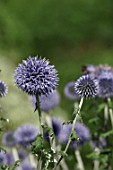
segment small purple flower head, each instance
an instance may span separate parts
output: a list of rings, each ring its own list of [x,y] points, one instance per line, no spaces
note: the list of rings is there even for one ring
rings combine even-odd
[[[78,79],[75,83],[75,93],[76,93],[81,97],[88,98],[95,97],[97,95],[98,89],[98,81],[92,76],[88,75],[84,75]]]
[[[108,71],[105,71],[101,72],[101,73],[98,77],[98,82],[99,86],[98,95],[100,98],[106,98],[113,97],[113,70],[112,72]]]
[[[18,87],[19,88],[30,95],[46,95],[55,90],[55,89],[58,84],[57,82],[58,82],[57,72],[54,66],[49,65],[49,61],[44,58],[45,59],[40,59],[42,58],[37,56],[35,57],[30,57],[26,60],[21,63],[23,64],[19,64],[19,65],[15,71],[15,75],[14,76],[15,82]]]
[[[78,94],[74,92],[76,91],[75,90],[74,87],[75,83],[76,82],[72,81],[70,82],[66,85],[64,89],[64,93],[67,98],[71,100],[76,100],[80,98]]]
[[[27,156],[27,154],[24,150],[20,150],[19,149],[18,154],[20,160],[24,160]]]
[[[48,111],[52,110],[58,106],[60,102],[60,96],[57,90],[54,90],[54,91],[46,96],[47,95],[43,95],[39,96],[40,106],[41,110],[45,112],[50,112]],[[35,109],[36,105],[35,107],[36,102],[36,97],[34,96],[30,96],[30,99],[32,104]]]
[[[59,119],[54,117],[53,119],[52,117],[52,125],[53,131],[55,136],[58,137],[59,134],[61,129],[62,129],[62,123]],[[44,137],[48,142],[49,140],[49,136],[48,132],[46,132],[44,133]]]
[[[9,131],[5,133],[4,134],[2,138],[2,143],[6,146],[11,147],[15,146],[16,142],[13,135],[14,135],[14,132],[10,131]]]
[[[5,152],[4,151],[0,151],[0,165],[7,165],[7,156]]]
[[[57,118],[52,118],[52,123],[53,129],[55,136],[58,136],[62,127],[62,122]]]
[[[8,89],[6,85],[3,81],[0,80],[0,97],[2,97],[6,95],[8,91]]]
[[[103,72],[107,72],[107,73],[109,72],[113,73],[113,68],[107,65],[100,65],[96,67],[94,74],[94,75],[97,79],[100,75],[101,77],[101,74],[105,73]]]
[[[38,130],[32,125],[23,125],[19,127],[18,127],[16,131],[14,133],[14,137],[17,143],[23,146],[24,147],[32,143],[35,139],[38,133]]]
[[[79,139],[79,144],[83,144],[89,140],[90,138],[90,132],[88,128],[88,126],[87,128],[84,124],[77,122],[76,121],[75,129],[76,133],[80,140]]]
[[[95,149],[97,147],[101,148],[105,148],[107,145],[106,139],[105,138],[101,138],[98,140],[94,140],[90,142],[92,143],[90,143],[92,148]]]
[[[76,147],[82,145],[90,139],[90,132],[88,128],[84,125],[82,123],[76,122],[75,128],[74,129],[79,139],[79,141],[72,141],[71,144],[72,147]],[[58,137],[59,141],[66,144],[68,140],[69,136],[71,132],[72,126],[72,124],[67,124],[63,125],[62,129],[59,134]]]
[[[33,170],[32,166],[31,165],[28,161],[24,161],[21,165],[21,169],[24,170]]]
[[[6,155],[7,161],[7,165],[9,166],[13,165],[15,161],[14,162],[14,158],[12,154],[11,153],[7,153]]]
[[[86,74],[93,74],[95,72],[96,68],[94,65],[91,64],[87,66],[86,69]]]

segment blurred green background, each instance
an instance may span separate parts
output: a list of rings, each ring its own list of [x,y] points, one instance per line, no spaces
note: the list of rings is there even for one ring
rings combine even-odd
[[[29,56],[33,56],[37,55],[48,58],[52,64],[54,64],[59,73],[59,78],[60,78],[58,90],[59,90],[62,98],[60,108],[59,114],[68,117],[71,113],[73,107],[73,103],[68,100],[64,98],[63,90],[66,83],[73,80],[77,79],[81,74],[81,66],[89,64],[108,64],[113,65],[113,0],[106,0],[61,0],[32,0],[34,1],[26,0],[0,0],[0,68],[2,71],[0,74],[2,80],[3,80],[8,84],[9,90],[7,97],[1,100],[2,105],[4,109],[1,114],[7,113],[12,118],[19,121],[19,117],[17,117],[17,112],[21,117],[23,114],[23,121],[27,121],[25,115],[32,116],[27,113],[34,112],[30,105],[27,95],[19,91],[14,85],[13,77],[14,71],[19,62],[23,59],[25,59]],[[36,118],[34,115],[34,121]]]

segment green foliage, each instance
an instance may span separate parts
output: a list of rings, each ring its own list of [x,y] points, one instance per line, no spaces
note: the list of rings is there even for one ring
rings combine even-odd
[[[44,149],[43,140],[42,134],[38,134],[35,141],[32,143],[32,150],[33,154],[37,157],[38,161],[41,157],[43,149]]]
[[[1,170],[15,170],[19,165],[20,161],[19,160],[17,161],[10,167],[6,165],[4,165],[0,166]]]

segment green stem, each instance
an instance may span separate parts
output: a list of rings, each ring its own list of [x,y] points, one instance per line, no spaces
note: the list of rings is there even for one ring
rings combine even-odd
[[[43,135],[42,120],[42,116],[40,106],[39,96],[37,94],[36,96],[36,109],[34,110],[37,110],[39,115],[39,119],[40,127],[40,133]]]
[[[69,139],[68,140],[67,144],[64,151],[64,155],[65,155],[68,149],[71,142],[71,135],[74,129],[75,125],[76,122],[81,109],[83,102],[84,98],[81,98],[78,108],[77,112],[73,121],[72,127]],[[54,170],[55,170],[62,160],[63,158],[63,154],[59,159],[57,163],[53,169]],[[74,108],[74,112],[75,114],[75,110]]]
[[[77,148],[75,151],[75,155],[78,163],[78,166],[79,170],[85,170],[84,166],[80,152]]]
[[[112,128],[113,130],[113,111],[111,107],[111,100],[112,99],[108,98],[109,110],[110,117],[111,121]]]
[[[42,122],[42,116],[40,106],[39,96],[37,94],[36,96],[36,109],[34,110],[37,110],[39,115],[39,120],[40,128],[40,132],[42,135],[43,137],[43,133]],[[42,168],[42,162],[41,157],[40,159],[37,166],[37,170],[41,170]]]

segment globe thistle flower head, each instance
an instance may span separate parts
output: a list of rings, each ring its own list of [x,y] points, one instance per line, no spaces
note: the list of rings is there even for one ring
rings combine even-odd
[[[84,75],[78,79],[75,83],[75,87],[74,85],[75,89],[75,93],[76,93],[81,97],[88,98],[95,97],[97,95],[98,89],[98,82],[94,77],[87,74],[88,75]]]
[[[87,64],[86,70],[86,74],[94,74],[94,73],[96,69],[96,67],[92,64],[88,65]]]
[[[96,67],[94,74],[95,77],[97,78],[106,72],[107,73],[112,73],[113,75],[113,68],[107,65],[100,65]]]
[[[18,127],[16,131],[14,133],[14,137],[17,143],[24,147],[25,147],[33,142],[38,134],[38,130],[32,125],[23,125],[19,127]]]
[[[57,118],[52,118],[52,123],[53,129],[55,136],[58,136],[62,127],[62,122]]]
[[[3,145],[10,147],[11,147],[15,146],[16,142],[13,135],[14,135],[14,132],[10,131],[6,132],[5,132],[2,138],[2,141]]]
[[[13,165],[15,161],[14,162],[14,158],[12,154],[11,153],[7,153],[6,155],[7,163],[8,167],[9,166]]]
[[[62,127],[62,128],[58,136],[59,141],[62,143],[66,144],[68,141],[69,136],[71,131],[72,125],[70,124],[64,124]]]
[[[100,98],[106,98],[113,97],[113,72],[108,71],[105,71],[101,72],[101,73],[98,77],[98,82],[99,86],[98,95]]]
[[[32,168],[31,164],[30,164],[28,159],[27,159],[20,163],[20,166],[19,166],[21,170],[33,170],[35,168]]]
[[[55,136],[58,137],[59,134],[62,127],[62,123],[59,119],[54,117],[53,119],[52,117],[52,125],[53,131]],[[49,142],[49,136],[48,132],[45,132],[44,135],[44,139]]]
[[[58,91],[56,90],[53,91],[53,92],[47,95],[43,95],[39,96],[40,105],[41,111],[48,112],[54,109],[59,105],[60,101],[60,96]],[[34,96],[30,96],[30,100],[34,108],[36,107],[36,97]]]
[[[24,160],[27,156],[27,153],[25,151],[21,150],[20,151],[19,149],[18,154],[20,160]]]
[[[23,170],[33,170],[32,166],[31,165],[28,161],[24,161],[23,163],[22,161],[21,168]]]
[[[22,90],[30,95],[46,95],[55,90],[56,86],[58,85],[58,81],[57,72],[54,66],[49,65],[49,61],[44,58],[45,59],[40,59],[42,58],[37,56],[35,57],[30,57],[26,60],[22,62],[22,63],[18,65],[17,69],[15,71],[14,77],[16,85]]]
[[[90,134],[90,130],[88,129],[89,128],[84,125],[84,124],[77,122],[76,121],[75,129],[76,133],[79,138],[79,145],[83,144],[89,140],[91,135]]]
[[[2,97],[6,95],[8,91],[8,89],[6,85],[3,81],[0,80],[0,97]]]
[[[51,110],[55,109],[59,104],[60,102],[60,96],[57,90],[54,90],[53,92],[47,95],[43,95],[39,96],[39,99],[41,111],[48,112]],[[36,108],[36,98],[33,94],[33,96],[30,96],[30,101],[33,107]]]
[[[82,145],[90,139],[90,132],[88,128],[84,125],[78,122],[76,122],[74,130],[75,130],[77,137],[78,135],[79,141],[72,141],[71,143],[71,147],[76,147]],[[65,124],[64,126],[63,124],[62,130],[61,130],[59,135],[58,136],[59,141],[66,144],[68,141],[69,136],[71,132],[72,126],[72,124]]]
[[[101,148],[106,148],[107,144],[106,139],[104,138],[100,138],[97,142],[97,140],[90,141],[92,142],[90,143],[92,148],[94,149],[98,147]]]
[[[75,81],[73,81],[69,82],[65,87],[64,90],[64,94],[68,99],[72,100],[76,100],[80,98],[78,94],[75,93],[74,84],[75,86]]]
[[[7,156],[5,152],[4,151],[0,151],[0,165],[7,165]]]

